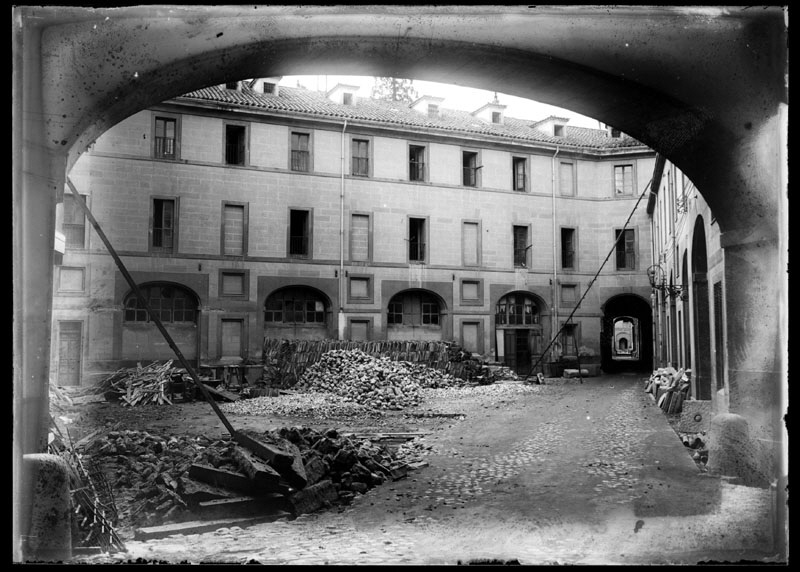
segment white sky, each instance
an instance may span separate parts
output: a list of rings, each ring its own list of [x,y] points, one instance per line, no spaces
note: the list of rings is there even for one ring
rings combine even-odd
[[[494,92],[471,88],[433,82],[414,80],[413,85],[419,96],[427,95],[445,98],[441,107],[472,112],[494,99]],[[570,118],[569,125],[599,129],[599,121],[568,110],[542,103],[509,95],[498,93],[498,103],[507,106],[505,114],[510,117],[531,120],[540,120],[552,115]],[[308,89],[324,92],[339,83],[362,86],[356,95],[370,97],[375,78],[371,76],[330,76],[284,76],[279,84],[295,88],[299,84]]]

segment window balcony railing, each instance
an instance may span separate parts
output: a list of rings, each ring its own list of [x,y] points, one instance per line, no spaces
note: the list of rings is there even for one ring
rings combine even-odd
[[[295,257],[300,258],[308,256],[308,236],[290,236],[289,253],[290,257]]]
[[[425,261],[425,243],[417,242],[409,242],[409,259],[412,261]]]

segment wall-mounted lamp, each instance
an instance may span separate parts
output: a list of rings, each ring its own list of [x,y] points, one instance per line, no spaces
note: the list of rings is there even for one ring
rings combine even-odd
[[[664,270],[658,265],[652,265],[647,270],[648,279],[652,288],[659,291],[673,299],[678,298],[684,301],[687,299],[687,292],[684,292],[681,286],[666,285],[666,278]]]

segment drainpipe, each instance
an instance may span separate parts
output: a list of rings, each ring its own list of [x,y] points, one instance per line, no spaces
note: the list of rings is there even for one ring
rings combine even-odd
[[[338,339],[344,339],[345,327],[345,318],[343,309],[344,303],[344,202],[345,180],[345,132],[347,125],[346,118],[343,125],[341,140],[341,175],[340,198],[340,222],[339,237],[340,247],[338,281],[339,301],[338,324]]]
[[[552,223],[553,245],[552,250],[553,258],[552,301],[553,305],[552,314],[553,318],[552,327],[553,334],[559,330],[558,321],[558,303],[557,272],[557,232],[556,209],[556,158],[559,152],[559,147],[558,145],[552,159],[552,173],[551,177],[552,189]],[[551,354],[551,362],[552,360],[552,352]]]

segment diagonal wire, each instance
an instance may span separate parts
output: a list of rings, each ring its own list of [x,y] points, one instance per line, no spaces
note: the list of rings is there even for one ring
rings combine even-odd
[[[562,325],[554,335],[549,344],[541,354],[536,363],[532,365],[526,377],[529,377],[544,358],[548,351],[553,345],[564,328],[571,320],[575,312],[588,293],[600,274],[608,260],[615,251],[619,242],[624,236],[624,232],[638,207],[642,199],[647,193],[649,188],[653,181],[652,177],[643,190],[625,222],[620,233],[618,235],[607,255],[582,295]]]

